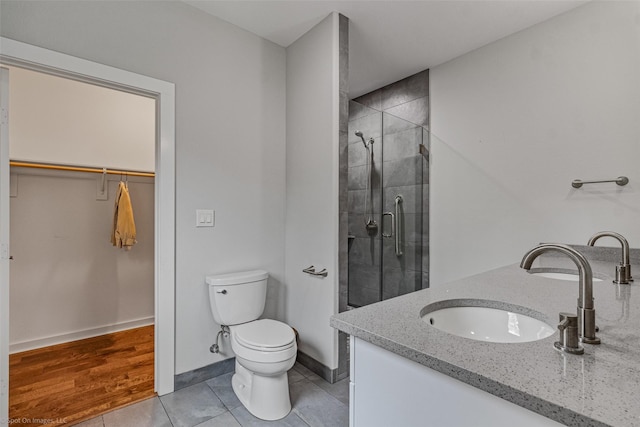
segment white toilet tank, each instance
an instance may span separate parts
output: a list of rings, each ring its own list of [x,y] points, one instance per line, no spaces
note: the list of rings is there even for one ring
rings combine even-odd
[[[233,325],[245,323],[258,319],[263,314],[266,298],[268,272],[261,270],[206,276],[206,282],[209,288],[209,297],[212,313],[216,322],[221,325]]]

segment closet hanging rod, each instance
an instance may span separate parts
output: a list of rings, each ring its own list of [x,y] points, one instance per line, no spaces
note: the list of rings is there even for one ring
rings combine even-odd
[[[38,163],[34,163],[15,161],[10,161],[10,166],[56,170],[82,172],[97,173],[103,174],[104,173],[115,175],[121,175],[143,177],[155,177],[155,173],[145,172],[140,172],[120,170],[105,169],[82,167]]]

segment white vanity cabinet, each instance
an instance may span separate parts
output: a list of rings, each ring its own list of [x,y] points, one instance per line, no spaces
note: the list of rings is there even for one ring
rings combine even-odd
[[[485,426],[489,427],[512,426],[524,427],[562,426],[557,422],[464,383],[358,338],[351,336],[350,427],[386,427],[390,426],[421,427],[432,426],[436,427]]]

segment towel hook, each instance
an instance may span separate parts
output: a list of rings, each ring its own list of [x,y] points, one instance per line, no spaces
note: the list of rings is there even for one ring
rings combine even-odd
[[[102,190],[101,188],[101,193],[104,193],[105,191],[105,185],[106,181],[107,169],[103,167],[102,172],[102,177],[101,184]]]

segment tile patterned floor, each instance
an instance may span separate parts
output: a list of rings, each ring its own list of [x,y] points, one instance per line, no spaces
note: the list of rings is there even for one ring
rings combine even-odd
[[[276,421],[263,421],[250,414],[241,404],[231,388],[231,373],[220,376],[161,397],[155,397],[77,424],[78,427],[256,427],[270,426],[277,427],[348,427],[348,406],[349,378],[345,379],[334,384],[330,384],[297,362],[288,374],[293,409],[286,418]]]

